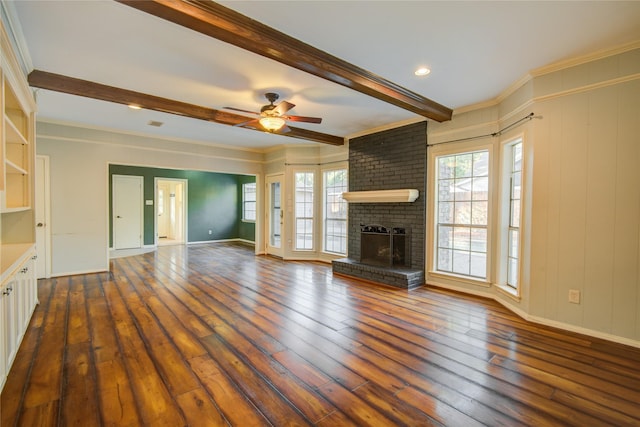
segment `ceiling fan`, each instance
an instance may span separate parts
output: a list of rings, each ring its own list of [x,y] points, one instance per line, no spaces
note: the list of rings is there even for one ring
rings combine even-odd
[[[271,103],[261,107],[260,113],[232,107],[225,107],[223,108],[257,115],[261,117],[234,125],[244,127],[244,126],[255,127],[258,125],[268,132],[276,133],[274,132],[285,133],[291,131],[286,125],[286,121],[292,121],[312,123],[321,123],[322,118],[289,115],[285,115],[286,112],[295,107],[295,105],[286,101],[282,101],[278,104],[274,106],[274,102],[278,100],[279,96],[277,93],[267,92],[264,97]]]

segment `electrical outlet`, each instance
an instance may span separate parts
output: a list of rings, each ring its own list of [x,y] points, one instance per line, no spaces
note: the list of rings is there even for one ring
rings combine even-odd
[[[212,230],[208,230],[208,234],[211,235],[212,235]]]
[[[579,304],[580,304],[580,291],[578,290],[573,289],[569,290],[568,300],[570,303]]]

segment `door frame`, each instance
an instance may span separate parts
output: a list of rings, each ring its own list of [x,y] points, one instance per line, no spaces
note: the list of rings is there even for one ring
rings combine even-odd
[[[183,183],[183,195],[182,212],[183,220],[182,229],[183,240],[182,244],[187,244],[188,242],[188,179],[172,178],[154,177],[154,244],[157,248],[158,244],[158,181],[174,181]]]
[[[44,202],[42,207],[44,216],[44,242],[40,242],[44,244],[45,257],[42,261],[39,256],[35,263],[40,263],[44,262],[44,276],[39,278],[50,278],[52,266],[51,239],[51,200],[50,177],[50,157],[47,155],[36,155],[36,174],[38,173],[37,170],[40,160],[43,160],[41,173],[43,178],[43,198]],[[35,212],[36,207],[34,209],[34,222],[38,221]],[[37,249],[37,227],[36,229],[36,251]],[[36,189],[39,185],[36,177]],[[36,276],[38,271],[36,266]]]
[[[284,222],[285,207],[284,206],[284,196],[285,174],[273,174],[265,176],[265,225],[264,229],[265,233],[265,253],[282,258],[284,257],[284,245],[286,240]],[[271,205],[272,201],[271,188],[271,184],[275,182],[280,182],[280,211],[281,215],[280,240],[280,246],[279,248],[271,246],[270,242],[271,224]]]
[[[112,205],[111,209],[112,237],[112,248],[117,251],[116,245],[116,226],[115,215],[116,205],[115,188],[116,190],[115,180],[121,177],[137,179],[140,183],[140,231],[139,244],[138,248],[142,248],[144,245],[144,176],[134,175],[113,174],[111,180]]]

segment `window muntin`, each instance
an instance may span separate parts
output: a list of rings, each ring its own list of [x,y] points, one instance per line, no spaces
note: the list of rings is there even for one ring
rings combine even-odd
[[[520,228],[521,206],[522,180],[522,160],[523,155],[522,148],[522,141],[510,145],[509,193],[509,217],[507,243],[507,271],[506,284],[511,287],[517,290],[519,285],[519,268]]]
[[[297,172],[294,174],[295,184],[295,250],[313,250],[314,216],[314,172]]]
[[[489,151],[484,150],[437,157],[436,184],[437,188],[436,215],[437,220],[436,231],[436,271],[466,276],[473,278],[486,279],[487,275],[489,184]]]
[[[249,222],[256,222],[256,183],[244,183],[242,186],[242,220]]]
[[[341,197],[342,193],[348,191],[348,174],[347,169],[339,169],[337,170],[328,170],[323,172],[324,206],[324,222],[323,245],[324,251],[339,254],[346,255],[347,251],[347,221],[348,203]]]

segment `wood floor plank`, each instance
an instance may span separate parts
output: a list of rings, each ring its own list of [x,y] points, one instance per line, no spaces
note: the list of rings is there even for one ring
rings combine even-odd
[[[198,388],[177,396],[177,400],[185,415],[186,420],[189,426],[196,427],[204,427],[225,426],[229,425],[226,420],[209,396],[207,392],[200,388]]]
[[[183,425],[185,421],[177,404],[172,398],[151,356],[148,351],[131,315],[127,309],[124,301],[119,292],[119,288],[130,288],[125,278],[117,277],[114,283],[107,283],[103,288],[108,299],[122,353],[123,353],[126,370],[134,392],[134,397],[139,409],[139,413],[146,425],[170,426]],[[129,293],[134,292],[129,289]]]
[[[68,345],[66,353],[64,370],[66,379],[64,383],[61,399],[62,405],[60,418],[62,425],[73,426],[100,425],[100,409],[96,391],[96,379],[94,373],[95,368],[91,359],[89,342],[80,342],[80,343]]]
[[[231,425],[239,426],[258,427],[271,425],[261,412],[260,412],[238,388],[228,376],[224,374],[223,370],[219,363],[211,356],[208,354],[190,360],[190,363],[195,373],[201,381],[209,394],[217,405],[221,412]]]
[[[39,303],[1,396],[1,427],[32,426],[237,426],[312,425],[330,427],[353,426],[560,426],[640,425],[640,350],[528,322],[493,301],[426,286],[408,291],[332,274],[330,265],[316,262],[293,262],[255,254],[253,248],[235,242],[184,246],[168,246],[140,255],[110,260],[110,272],[39,280]]]

